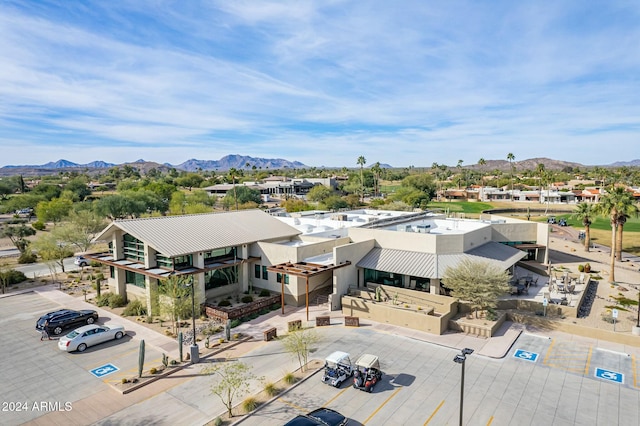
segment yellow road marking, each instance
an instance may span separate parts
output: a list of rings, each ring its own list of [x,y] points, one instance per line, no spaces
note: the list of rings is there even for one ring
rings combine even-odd
[[[490,426],[494,418],[495,417],[491,416],[487,424],[487,426]]]
[[[279,401],[294,408],[295,409],[302,412],[306,412],[307,410],[288,401],[282,398],[278,398],[278,402]]]
[[[553,348],[555,341],[553,338],[549,347],[546,355],[544,361],[543,359],[543,364],[547,364]]]
[[[584,375],[588,375],[589,373],[590,364],[592,355],[592,347],[589,347],[589,351],[587,357],[587,359],[584,371]]]
[[[384,406],[385,405],[403,388],[399,387],[396,391],[394,391],[392,395],[387,398],[367,419],[362,423],[364,425],[374,417]]]
[[[350,388],[350,387],[351,386],[347,387],[341,391],[336,395],[324,404],[322,407],[326,407],[327,406],[341,395]]]
[[[432,419],[442,406],[444,404],[445,400],[442,400],[441,402],[426,421],[423,426],[426,426]]]

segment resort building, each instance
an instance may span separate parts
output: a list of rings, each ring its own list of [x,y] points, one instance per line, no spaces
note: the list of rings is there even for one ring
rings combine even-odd
[[[334,213],[320,212],[294,217],[276,217],[257,209],[230,212],[120,220],[113,221],[94,240],[108,243],[108,251],[86,256],[110,267],[108,283],[111,292],[146,301],[148,312],[156,313],[158,309],[158,289],[163,280],[173,275],[186,276],[193,285],[198,302],[264,289],[281,296],[285,304],[302,306],[320,296],[325,297],[333,310],[340,310],[341,297],[353,289],[364,289],[369,285],[380,284],[437,295],[446,295],[448,291],[442,278],[447,268],[456,266],[465,259],[478,259],[495,264],[508,271],[520,260],[547,262],[548,225],[504,217],[488,216],[477,220],[448,218],[428,212],[408,213],[367,210]]]

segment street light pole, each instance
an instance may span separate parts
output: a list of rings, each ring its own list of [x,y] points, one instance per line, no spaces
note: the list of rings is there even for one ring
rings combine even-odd
[[[464,387],[465,366],[466,356],[473,353],[473,349],[467,348],[462,349],[461,354],[456,355],[453,361],[457,363],[461,364],[461,379],[460,396],[459,419],[459,425],[462,426],[463,424],[463,409]]]

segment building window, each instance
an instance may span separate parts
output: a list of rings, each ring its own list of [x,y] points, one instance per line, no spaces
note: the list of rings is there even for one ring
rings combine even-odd
[[[281,273],[277,273],[277,281],[278,283],[282,283],[282,275]],[[289,276],[286,274],[284,274],[284,276],[285,284],[289,284]]]
[[[262,279],[264,280],[268,280],[268,275],[267,266],[262,266]]]
[[[206,290],[220,287],[228,285],[235,284],[238,282],[238,269],[237,265],[235,265],[230,267],[213,270],[205,272],[205,288]]]
[[[127,284],[131,284],[142,288],[146,288],[145,281],[145,276],[141,274],[130,271],[126,271],[126,275],[125,279]]]
[[[403,275],[388,272],[369,269],[364,269],[364,275],[365,283],[373,283],[387,285],[397,287],[403,287]]]
[[[144,263],[145,259],[144,252],[144,244],[143,242],[128,234],[123,235],[124,253],[124,257],[127,259],[136,261]]]
[[[115,278],[115,267],[113,266],[109,266],[109,270],[110,278]]]
[[[255,264],[257,265],[254,265],[254,277],[258,279],[261,277],[261,267],[259,264]]]
[[[213,262],[218,259],[224,259],[232,257],[236,257],[236,247],[227,247],[223,248],[217,249],[207,252],[203,253],[203,256],[205,263]]]
[[[430,278],[411,276],[409,281],[415,281],[415,289],[423,291],[430,292]]]

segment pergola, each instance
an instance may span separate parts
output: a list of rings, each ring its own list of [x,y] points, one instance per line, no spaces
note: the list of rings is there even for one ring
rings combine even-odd
[[[345,261],[338,265],[328,264],[329,265],[304,262],[291,263],[293,262],[287,262],[267,267],[268,271],[279,273],[281,274],[281,302],[282,312],[284,315],[284,297],[285,275],[286,274],[299,277],[305,277],[306,291],[306,314],[307,322],[309,319],[309,278],[316,275],[346,266],[350,265],[351,261]]]

